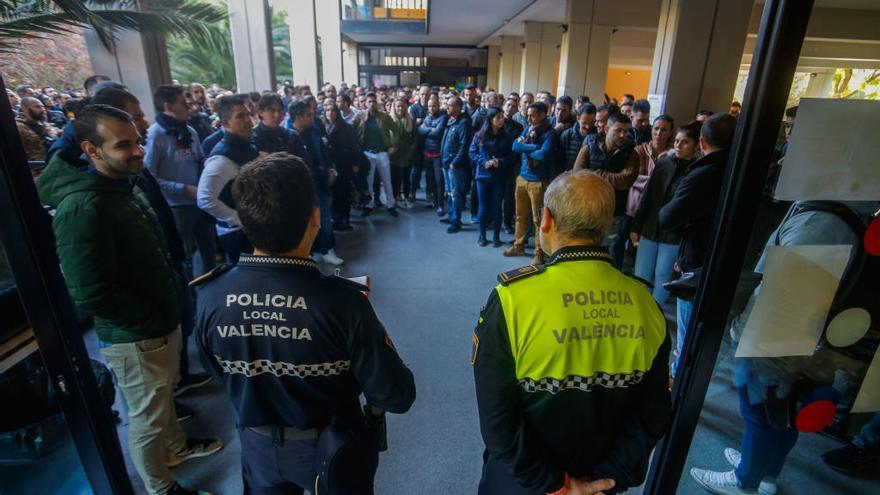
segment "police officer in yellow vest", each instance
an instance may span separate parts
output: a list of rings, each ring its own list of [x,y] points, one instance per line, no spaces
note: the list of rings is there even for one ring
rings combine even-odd
[[[499,275],[499,284],[491,293],[474,332],[472,357],[482,436],[486,446],[479,495],[598,494],[620,493],[643,482],[652,448],[667,429],[671,418],[671,401],[667,387],[670,344],[664,315],[643,283],[613,268],[608,251],[599,245],[612,224],[615,202],[614,189],[602,178],[586,170],[561,174],[546,190],[540,231],[542,248],[551,254],[545,265],[529,266]]]

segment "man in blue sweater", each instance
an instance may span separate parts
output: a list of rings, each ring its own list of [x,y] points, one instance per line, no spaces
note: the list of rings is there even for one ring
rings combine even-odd
[[[503,252],[504,256],[524,256],[530,215],[535,226],[540,225],[544,193],[553,175],[554,158],[553,154],[556,135],[547,118],[548,109],[545,103],[537,102],[529,105],[527,112],[529,125],[513,145],[513,152],[521,154],[521,165],[520,174],[516,181],[515,195],[516,213],[515,238],[513,246]],[[534,255],[531,264],[536,265],[543,264],[544,258],[540,243],[540,237],[536,234]]]
[[[461,217],[465,206],[465,197],[469,188],[472,169],[468,155],[471,133],[470,121],[462,116],[462,100],[456,96],[452,96],[448,101],[447,106],[448,120],[441,144],[441,162],[451,198],[448,218],[440,220],[450,224],[447,230],[448,233],[455,233],[462,229]]]

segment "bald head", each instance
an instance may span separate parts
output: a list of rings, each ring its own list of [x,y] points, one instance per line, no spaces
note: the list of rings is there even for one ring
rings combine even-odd
[[[545,210],[541,228],[543,236],[552,252],[567,245],[598,245],[612,226],[615,203],[615,193],[611,185],[603,178],[590,171],[579,170],[565,172],[552,181],[546,190],[544,198]]]

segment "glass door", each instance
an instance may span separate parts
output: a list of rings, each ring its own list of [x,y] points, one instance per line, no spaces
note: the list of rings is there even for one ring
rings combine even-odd
[[[99,387],[100,369],[97,378],[84,343],[78,317],[66,290],[55,253],[49,217],[40,205],[8,100],[0,100],[0,245],[0,303],[4,311],[0,323],[0,387],[4,401],[0,439],[0,493],[23,494],[72,493],[121,494],[132,493],[110,408]],[[0,89],[6,87],[0,78]]]
[[[878,150],[875,127],[880,124],[880,102],[867,100],[871,92],[846,91],[847,98],[800,98],[795,104],[788,100],[811,15],[825,15],[824,9],[810,12],[811,2],[766,1],[716,219],[713,240],[694,299],[673,390],[674,417],[672,428],[656,451],[645,493],[655,494],[748,493],[880,493],[880,353],[880,252],[877,213],[880,208],[880,175],[873,151]]]

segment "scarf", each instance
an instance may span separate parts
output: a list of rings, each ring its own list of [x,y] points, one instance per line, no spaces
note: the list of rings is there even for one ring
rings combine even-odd
[[[214,148],[211,153],[211,156],[220,155],[227,157],[241,167],[259,156],[259,152],[253,143],[230,133],[226,132],[220,142]]]
[[[164,129],[166,134],[175,138],[178,143],[184,147],[189,148],[192,143],[192,136],[189,130],[187,123],[179,121],[175,118],[163,113],[156,113],[156,122]]]

